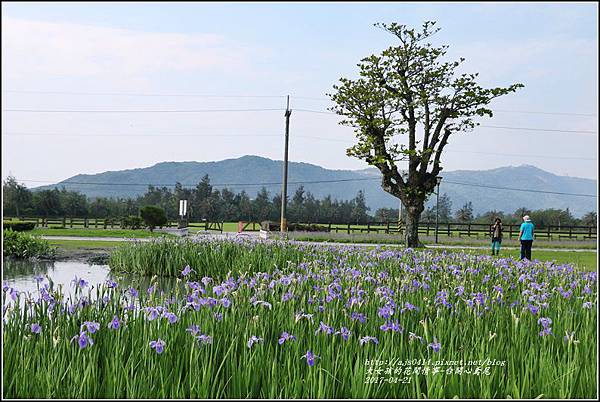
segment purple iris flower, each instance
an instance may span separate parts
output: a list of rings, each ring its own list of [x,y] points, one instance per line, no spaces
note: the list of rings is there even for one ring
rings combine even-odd
[[[538,324],[541,324],[543,328],[539,333],[540,338],[541,337],[552,334],[552,328],[549,326],[552,324],[552,320],[546,317],[542,317],[538,320]]]
[[[165,346],[165,342],[159,338],[155,341],[151,341],[149,344],[150,348],[155,350],[157,354],[161,354],[163,351]]]
[[[114,280],[107,279],[105,283],[105,285],[109,288],[116,288],[118,286],[117,282],[113,281]]]
[[[386,331],[390,330],[394,332],[402,332],[403,330],[401,326],[399,325],[398,321],[394,322],[388,321],[386,323],[380,326],[380,329],[384,331]]]
[[[16,291],[15,289],[11,287],[8,290],[10,296],[13,301],[17,301],[16,300],[20,292]]]
[[[317,358],[319,358],[319,356],[315,355],[310,351],[307,351],[306,354],[301,357],[301,358],[305,358],[307,361],[307,363],[310,367],[314,366],[316,357]]]
[[[341,335],[344,340],[347,341],[349,338],[351,334],[351,332],[348,328],[344,327],[343,327],[339,330],[341,331],[336,331],[334,335],[338,335],[337,334]]]
[[[71,343],[75,340],[77,340],[78,346],[79,344],[80,349],[84,349],[87,347],[91,347],[94,343],[93,339],[87,336],[86,331],[82,332],[78,335],[76,335],[71,339]]]
[[[535,306],[531,304],[528,304],[528,308],[531,313],[535,315],[537,315],[539,311],[539,307]]]
[[[231,306],[231,301],[227,298],[222,298],[220,301],[221,305],[225,308],[227,308]]]
[[[370,343],[378,344],[379,343],[377,338],[372,336],[365,336],[360,339],[360,344],[362,345]]]
[[[194,337],[200,332],[200,328],[195,324],[192,324],[191,326],[186,329],[186,331],[191,333]]]
[[[212,344],[213,340],[212,336],[202,334],[196,337],[196,338],[200,345],[201,344]]]
[[[320,332],[322,332],[326,334],[333,334],[334,330],[333,328],[327,325],[321,321],[319,327],[315,332],[315,336],[316,335]]]
[[[128,290],[128,291],[132,297],[137,298],[138,296],[138,292],[135,288],[131,287]]]
[[[286,332],[283,332],[280,336],[278,343],[281,345],[287,341],[293,341],[297,338],[293,335],[291,335]]]
[[[441,349],[441,345],[437,340],[435,337],[434,338],[433,342],[428,345],[428,348],[430,348],[436,353],[438,353]]]
[[[586,309],[591,309],[593,305],[591,301],[588,301],[583,303],[582,307]]]
[[[96,332],[100,328],[100,324],[96,322],[85,321],[81,326],[81,331],[84,332],[84,328],[86,328],[89,333],[92,334]]]
[[[544,317],[540,317],[542,318],[538,319],[538,324],[540,324],[545,328],[549,327],[552,323],[552,321],[550,318]]]
[[[219,312],[215,312],[213,315],[213,318],[217,321],[222,321],[223,317],[223,314]]]
[[[378,315],[383,318],[388,318],[392,315],[394,314],[394,310],[388,305],[378,309]]]
[[[41,283],[44,279],[44,276],[42,275],[36,275],[35,274],[34,279],[37,283]]]
[[[247,343],[248,348],[251,348],[254,344],[262,341],[263,339],[259,337],[257,337],[253,335],[253,336],[250,337]]]
[[[410,304],[412,303],[405,302],[404,307],[399,311],[402,313],[404,313],[404,311],[419,311],[419,309],[417,306]]]
[[[108,328],[111,329],[115,330],[119,329],[121,324],[119,319],[117,315],[115,315],[112,320],[108,325]]]
[[[153,307],[145,307],[145,309],[147,316],[146,318],[150,321],[154,320],[160,316],[159,311],[157,308]]]
[[[40,334],[42,331],[42,327],[37,323],[32,323],[31,326],[31,332],[35,334]]]
[[[75,287],[82,288],[86,287],[88,284],[89,283],[82,278],[78,278],[76,275],[73,280],[71,282]]]
[[[353,312],[351,314],[351,319],[354,321],[359,321],[360,323],[364,323],[366,320],[366,318],[364,314],[363,313]]]
[[[182,272],[181,271],[182,276],[186,277],[187,276],[192,272],[196,272],[194,270],[193,271],[189,265],[186,265]]]
[[[167,318],[170,324],[174,324],[178,319],[178,318],[174,313],[166,311],[163,315],[163,317]]]

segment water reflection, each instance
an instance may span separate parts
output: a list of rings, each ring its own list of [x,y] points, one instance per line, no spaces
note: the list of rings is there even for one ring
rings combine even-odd
[[[132,275],[120,275],[112,274],[108,265],[90,264],[84,261],[47,261],[17,260],[4,258],[2,268],[4,284],[21,292],[37,294],[38,284],[34,278],[40,275],[44,276],[43,284],[48,282],[46,276],[52,280],[55,288],[61,285],[66,298],[75,292],[71,282],[75,276],[86,280],[90,287],[96,288],[110,279],[118,282],[120,287],[133,287],[140,292],[145,292],[151,285],[151,278]],[[177,284],[175,278],[157,278],[158,288],[166,293],[172,292]]]

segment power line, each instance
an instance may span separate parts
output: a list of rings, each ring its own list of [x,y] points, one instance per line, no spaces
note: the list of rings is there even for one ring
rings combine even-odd
[[[70,137],[79,137],[83,138],[88,137],[113,137],[117,138],[122,137],[245,137],[249,138],[258,137],[278,137],[282,135],[278,134],[201,134],[190,134],[178,133],[166,134],[168,133],[160,134],[87,134],[63,133],[38,133],[16,132],[8,132],[1,134],[4,136],[34,136],[63,137],[61,136]]]
[[[585,113],[560,112],[550,112],[536,111],[516,110],[496,109],[492,109],[493,112],[510,113],[534,114],[549,115],[568,116],[591,117],[597,117],[597,114]],[[307,100],[330,101],[332,100],[328,98],[316,97],[296,96],[292,97],[296,99]]]
[[[56,94],[90,96],[117,96],[140,97],[193,97],[216,98],[285,98],[285,95],[225,95],[203,94],[167,94],[145,93],[129,93],[107,92],[84,92],[62,91],[42,91],[20,90],[2,90],[2,92],[13,93],[36,94]]]
[[[274,111],[283,111],[286,109],[280,108],[260,108],[256,109],[191,109],[187,110],[183,109],[165,110],[137,109],[139,110],[90,110],[81,109],[77,110],[67,109],[2,109],[2,112],[12,112],[35,113],[193,113],[216,112],[251,112]]]
[[[516,127],[502,126],[498,126],[480,125],[479,127],[491,128],[502,129],[521,130],[532,131],[555,132],[568,133],[576,133],[595,134],[597,131],[575,130],[571,130],[549,129],[530,128],[522,127]]]
[[[101,133],[87,134],[65,133],[44,133],[14,132],[10,131],[2,134],[2,136],[19,136],[62,137],[78,137],[82,138],[89,137],[112,137],[116,138],[125,137],[215,137],[236,137],[240,138],[269,137],[280,137],[281,134],[205,134],[179,133],[145,134],[107,134]],[[501,153],[477,151],[453,150],[446,150],[443,152],[456,153],[478,154],[500,156],[511,157],[534,158],[545,159],[586,160],[595,161],[597,158],[589,158],[577,156],[563,156],[541,155],[519,154]],[[313,136],[295,135],[294,138],[308,139],[313,140],[338,142],[343,143],[348,143],[353,141],[353,139],[344,139],[328,138]]]
[[[536,190],[494,186],[471,183],[457,182],[443,179],[442,183],[446,183],[493,189],[536,193],[587,197],[597,198],[597,195],[576,193],[556,192],[552,191]],[[99,182],[95,183],[91,182],[72,182],[56,183],[56,186],[62,185],[63,186],[72,184],[85,185],[99,185],[122,186],[142,186],[165,187],[175,187],[177,184],[137,183],[113,183]],[[333,183],[358,181],[381,180],[381,177],[371,177],[367,178],[358,178],[346,179],[326,180],[302,181],[288,182],[288,184],[314,184]],[[245,186],[260,186],[281,185],[281,182],[263,182],[261,183],[220,183],[210,184],[211,186],[216,187],[230,186],[234,187]],[[54,183],[50,181],[30,180],[19,180],[23,182],[46,183]],[[178,183],[183,187],[195,186],[199,183],[193,184],[188,184]]]
[[[596,131],[576,130],[568,130],[550,129],[532,128],[522,127],[500,126],[480,125],[476,127],[493,128],[499,129],[522,130],[531,131],[552,132],[571,133],[594,134],[596,133]],[[334,115],[339,116],[337,113],[307,109],[293,109],[296,111],[314,113]]]
[[[244,94],[228,95],[206,94],[158,93],[143,93],[121,92],[88,92],[66,91],[50,91],[28,90],[2,90],[2,92],[9,93],[36,94],[57,94],[83,96],[115,96],[138,97],[190,97],[213,98],[269,98],[284,99],[287,95],[248,95]],[[531,114],[567,116],[597,117],[597,114],[587,113],[557,112],[529,111],[519,110],[492,109],[493,112]],[[321,97],[295,96],[291,95],[291,99],[308,100],[327,101],[331,102],[330,98]]]
[[[590,197],[597,198],[597,195],[585,194],[575,193],[555,192],[551,191],[535,190],[521,189],[504,187],[492,186],[470,183],[454,182],[447,180],[442,181],[453,184],[478,187],[486,188],[508,190],[515,191],[530,192],[548,194],[566,195],[573,196],[577,196]]]

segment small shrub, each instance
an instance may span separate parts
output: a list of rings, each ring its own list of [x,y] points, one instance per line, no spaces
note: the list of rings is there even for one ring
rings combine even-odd
[[[140,216],[130,216],[122,218],[121,225],[123,229],[139,229],[143,227],[144,221]]]
[[[140,209],[140,216],[144,221],[151,231],[158,226],[162,227],[164,225],[168,222],[165,212],[162,208],[155,206],[145,206]]]
[[[35,222],[3,222],[3,229],[11,229],[16,232],[20,232],[33,230],[35,228],[36,224]]]
[[[55,253],[55,248],[50,245],[48,241],[32,235],[21,232],[14,231],[11,229],[5,229],[3,232],[3,256],[9,256],[23,259],[35,257],[53,257]]]

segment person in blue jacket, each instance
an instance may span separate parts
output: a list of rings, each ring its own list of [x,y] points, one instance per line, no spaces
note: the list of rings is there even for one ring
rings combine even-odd
[[[519,238],[521,244],[520,255],[520,260],[526,259],[531,261],[531,253],[532,245],[534,238],[534,225],[528,215],[523,216],[523,222],[520,227]]]

